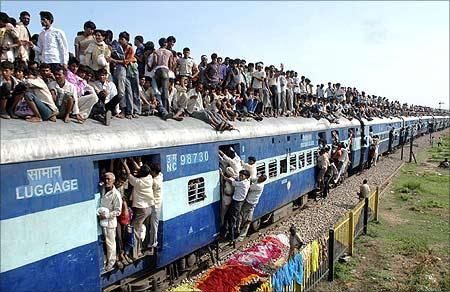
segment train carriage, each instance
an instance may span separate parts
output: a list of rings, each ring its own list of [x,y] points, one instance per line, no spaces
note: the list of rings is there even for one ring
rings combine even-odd
[[[288,118],[268,119],[237,124],[238,131],[220,133],[213,130],[205,123],[189,118],[180,123],[152,118],[144,118],[136,120],[117,120],[109,127],[104,127],[91,120],[81,126],[77,124],[45,123],[31,124],[13,120],[1,123],[0,192],[1,262],[0,289],[15,291],[49,291],[53,290],[76,291],[84,290],[97,291],[144,271],[165,271],[165,267],[214,242],[219,234],[221,200],[218,150],[222,147],[233,147],[244,161],[250,156],[256,156],[258,172],[267,174],[268,181],[254,214],[255,221],[289,204],[316,188],[316,166],[319,137],[332,144],[332,131],[338,131],[340,141],[349,142],[349,133],[352,133],[351,169],[366,161],[367,155],[360,156],[361,151],[365,151],[361,142],[368,134],[371,126],[374,134],[383,135],[382,149],[387,149],[386,134],[393,125],[398,130],[402,125],[401,119],[375,119],[369,122],[363,120],[364,128],[358,120],[339,119],[339,124],[331,124],[323,119]],[[164,178],[164,196],[158,234],[157,257],[144,257],[120,270],[103,273],[103,239],[96,215],[100,194],[99,182],[102,164],[109,159],[141,156],[147,161],[160,163]],[[190,187],[195,184],[195,191]]]

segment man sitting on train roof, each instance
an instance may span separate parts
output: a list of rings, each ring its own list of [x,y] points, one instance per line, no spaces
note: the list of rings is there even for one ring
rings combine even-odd
[[[68,82],[65,78],[64,71],[62,67],[55,67],[55,68],[52,72],[55,77],[55,80],[50,82],[48,85],[53,98],[55,101],[59,111],[58,117],[62,119],[66,123],[70,122],[70,118],[69,115],[72,114],[76,117],[77,121],[81,123],[84,121],[79,114],[78,100],[78,96],[77,91],[74,85]]]
[[[26,117],[26,120],[32,122],[38,122],[50,120],[51,121],[56,122],[56,117],[59,113],[58,109],[55,103],[51,93],[47,85],[39,75],[38,71],[36,69],[33,69],[25,71],[25,79],[22,83],[27,89],[24,95],[26,101],[28,105],[33,113],[33,116]]]

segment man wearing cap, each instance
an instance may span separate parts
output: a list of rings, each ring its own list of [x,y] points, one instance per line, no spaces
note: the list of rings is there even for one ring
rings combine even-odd
[[[100,206],[105,208],[109,210],[109,214],[99,214],[100,219],[107,219],[108,221],[105,228],[103,226],[103,233],[105,238],[106,250],[106,262],[105,271],[111,271],[116,263],[116,244],[115,237],[116,233],[117,221],[116,217],[121,215],[122,200],[120,192],[116,189],[114,185],[115,179],[115,175],[111,172],[106,172],[103,177],[103,187],[101,193]]]

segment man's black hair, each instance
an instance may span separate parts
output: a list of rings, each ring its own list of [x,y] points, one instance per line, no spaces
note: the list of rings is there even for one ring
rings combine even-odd
[[[105,31],[101,29],[95,29],[94,34],[100,33],[98,34],[102,35],[105,39],[107,35],[106,31]]]
[[[141,43],[145,42],[144,41],[143,36],[139,35],[137,36],[135,36],[135,40],[137,40]]]
[[[98,70],[97,73],[97,78],[101,75],[108,75],[108,71],[104,68],[102,68]]]
[[[50,21],[52,24],[54,20],[54,18],[51,12],[47,11],[41,11],[40,14],[41,19],[46,19]]]
[[[256,162],[256,158],[253,156],[249,156],[248,159],[248,161]]]
[[[139,177],[145,177],[149,175],[151,171],[150,167],[146,164],[145,164],[141,166],[139,174]]]
[[[124,31],[119,34],[119,38],[124,38],[128,43],[130,39],[130,36],[128,32]]]
[[[367,179],[364,179],[363,182],[363,184],[367,184],[368,180],[367,182]]]
[[[217,59],[217,57],[218,57],[216,53],[214,53],[211,55],[211,59],[214,59],[212,60]]]
[[[158,44],[162,47],[166,42],[167,44],[167,39],[165,38],[160,38],[158,42]]]
[[[13,25],[15,27],[17,23],[16,19],[12,17],[9,18],[9,23]]]
[[[4,13],[5,12],[0,12],[0,21],[4,23],[8,23],[9,22],[9,18],[8,14]]]
[[[167,42],[176,42],[176,38],[174,36],[171,36],[167,37]]]
[[[154,49],[154,43],[151,41],[147,41],[144,46],[144,51],[150,51],[148,50],[153,51]]]
[[[93,30],[97,29],[96,28],[96,26],[94,22],[90,21],[86,21],[84,24],[84,29],[89,28]]]
[[[68,64],[69,65],[75,64],[79,65],[79,62],[77,58],[73,57],[69,57]]]
[[[188,51],[190,52],[190,49],[188,47],[184,47],[186,48],[183,48],[183,52]]]
[[[0,67],[3,69],[8,69],[13,70],[14,68],[14,64],[12,62],[8,61],[3,61],[2,63],[1,61]]]
[[[60,71],[62,71],[60,70],[64,71],[64,69],[62,65],[58,64],[56,64],[53,68],[52,73],[56,74],[55,73]]]
[[[31,17],[30,13],[26,11],[22,11],[19,16],[21,18],[25,16],[27,16]]]

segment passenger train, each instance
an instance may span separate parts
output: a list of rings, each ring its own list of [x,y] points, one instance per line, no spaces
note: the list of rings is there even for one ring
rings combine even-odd
[[[130,277],[150,272],[163,282],[172,266],[216,242],[219,233],[221,196],[218,152],[219,148],[232,146],[244,161],[249,156],[256,156],[258,172],[265,173],[268,178],[265,189],[254,213],[254,227],[263,218],[290,204],[316,188],[316,163],[319,137],[331,144],[333,130],[338,132],[340,141],[347,142],[352,132],[350,172],[368,160],[368,133],[381,136],[380,154],[388,150],[389,130],[395,127],[396,137],[392,142],[394,147],[399,144],[399,133],[403,130],[405,136],[417,135],[449,127],[449,116],[420,118],[408,117],[387,119],[375,118],[369,121],[339,119],[339,124],[331,124],[324,119],[319,120],[303,118],[272,118],[259,122],[241,122],[237,124],[238,131],[216,132],[209,125],[188,117],[183,122],[165,121],[152,117],[130,120],[114,120],[110,127],[105,127],[94,121],[88,121],[84,124],[39,123],[33,124],[20,121],[1,121],[1,155],[0,159],[1,191],[0,200],[1,260],[0,291],[99,291],[126,283]],[[164,196],[158,234],[158,244],[156,256],[143,257],[132,264],[106,273],[102,271],[104,257],[103,239],[96,214],[100,195],[100,165],[108,159],[141,156],[151,161],[160,163],[164,177],[163,192]],[[196,192],[191,192],[189,187],[194,180],[197,185]],[[402,127],[410,129],[408,134]]]

